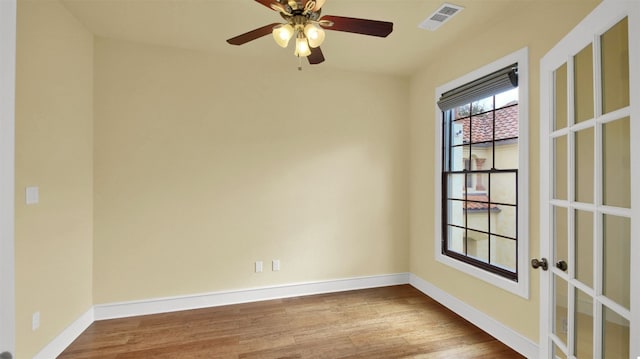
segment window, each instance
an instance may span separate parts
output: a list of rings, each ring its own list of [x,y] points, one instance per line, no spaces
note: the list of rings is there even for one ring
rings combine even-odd
[[[438,239],[436,254],[438,260],[501,287],[524,296],[528,296],[528,242],[527,209],[528,175],[527,166],[528,149],[526,135],[527,101],[527,50],[523,49],[453,82],[438,88],[436,95],[438,107],[436,116],[440,128],[437,160],[439,167],[437,211],[439,215],[436,234]]]

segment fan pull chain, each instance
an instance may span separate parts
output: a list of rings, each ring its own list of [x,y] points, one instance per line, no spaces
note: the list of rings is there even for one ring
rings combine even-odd
[[[298,56],[299,63],[298,68],[299,71],[302,71],[302,57]]]

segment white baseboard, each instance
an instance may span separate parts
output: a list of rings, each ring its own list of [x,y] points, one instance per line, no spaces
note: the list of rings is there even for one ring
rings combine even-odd
[[[224,291],[192,295],[116,303],[94,305],[94,320],[101,320],[178,311],[268,300],[292,297],[352,290],[396,285],[409,283],[409,273],[394,274],[352,278],[315,282],[290,284],[233,291]]]
[[[52,341],[33,357],[33,359],[48,359],[55,358],[59,355],[94,322],[94,309],[91,308],[83,314],[76,320],[72,323],[64,330]]]
[[[523,336],[517,332],[491,317],[447,293],[430,283],[413,274],[410,274],[410,284],[414,287],[443,305],[497,339],[527,358],[539,358],[539,348],[538,344]]]
[[[526,357],[538,358],[538,345],[501,323],[411,273],[394,274],[341,279],[315,282],[290,284],[233,291],[224,291],[192,295],[96,305],[81,316],[36,355],[33,359],[45,359],[57,357],[87,328],[96,320],[102,320],[178,311],[293,297],[404,284],[409,284],[442,304]]]

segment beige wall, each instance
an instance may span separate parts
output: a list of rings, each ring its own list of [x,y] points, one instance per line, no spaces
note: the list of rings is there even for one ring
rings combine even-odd
[[[17,358],[30,358],[92,306],[92,210],[93,206],[92,169],[93,154],[92,131],[92,89],[93,37],[56,2],[43,2],[19,1],[17,23],[16,135],[16,200],[15,213]],[[26,186],[40,186],[40,204],[25,206],[25,190]],[[32,314],[38,310],[41,315],[41,327],[36,331],[32,331],[31,324]]]
[[[20,2],[18,10],[18,49],[16,147],[16,257],[18,357],[31,357],[93,304],[329,279],[410,271],[536,341],[538,334],[538,279],[532,275],[531,300],[522,299],[435,262],[434,255],[434,88],[523,47],[530,47],[530,243],[532,256],[538,253],[538,64],[542,55],[596,5],[596,0],[554,5],[543,12],[532,8],[442,50],[452,56],[438,58],[409,80],[395,77],[318,69],[297,71],[295,66],[256,66],[255,61],[100,39],[94,40],[57,2]],[[23,204],[25,186],[40,185],[41,204],[27,207]],[[31,332],[31,314],[40,310],[43,322],[39,331]],[[253,274],[253,261],[265,260],[265,273]],[[282,261],[281,272],[270,272],[269,261],[276,258]]]
[[[208,55],[196,52],[97,39],[95,49],[95,216],[94,290],[95,304],[224,290],[408,271],[408,183],[408,80],[395,77],[307,68],[299,73],[296,62],[259,66],[252,60]],[[265,260],[265,272],[257,275],[252,269],[255,260]],[[271,272],[270,260],[281,259],[281,272]]]
[[[435,60],[411,79],[411,242],[410,246],[411,272],[417,275],[535,341],[538,337],[539,283],[537,275],[531,275],[531,299],[523,299],[436,262],[434,252],[434,212],[438,195],[434,193],[435,167],[434,143],[436,134],[435,103],[435,88],[526,46],[529,47],[530,78],[529,97],[529,132],[530,152],[528,164],[530,171],[530,234],[530,249],[532,256],[538,255],[539,219],[539,149],[538,142],[539,123],[539,61],[545,53],[597,5],[598,1],[577,1],[566,3],[559,3],[541,10],[533,3],[509,19],[505,19],[454,44],[440,52],[448,55]]]

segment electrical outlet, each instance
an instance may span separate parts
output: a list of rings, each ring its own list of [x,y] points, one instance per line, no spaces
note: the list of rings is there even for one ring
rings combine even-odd
[[[38,311],[36,312],[34,312],[32,316],[32,329],[33,331],[37,330],[40,326],[40,312]]]
[[[29,186],[31,187],[26,187],[26,196],[25,201],[27,205],[39,204],[39,187],[37,186]]]
[[[256,261],[255,264],[255,271],[256,273],[260,273],[263,272],[263,262],[261,261]]]
[[[280,269],[280,260],[278,259],[276,259],[272,261],[272,271],[279,271]]]

